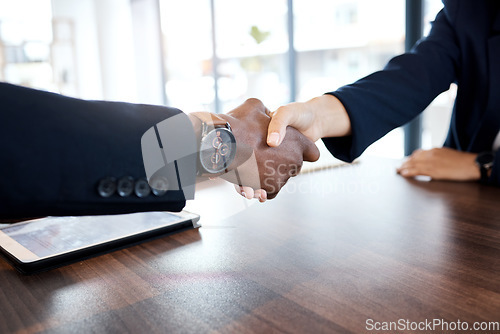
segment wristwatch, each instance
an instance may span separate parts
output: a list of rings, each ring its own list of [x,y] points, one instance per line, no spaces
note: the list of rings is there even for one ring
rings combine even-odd
[[[481,177],[480,182],[483,183],[487,183],[487,182],[489,178],[489,171],[492,169],[495,157],[493,153],[494,152],[483,152],[478,154],[475,161],[477,165],[478,165],[480,169]]]
[[[197,174],[200,176],[214,176],[224,173],[233,161],[236,154],[236,140],[229,123],[224,119],[214,114],[206,112],[195,112],[190,114],[201,120],[201,136],[199,141],[198,154],[198,163]]]

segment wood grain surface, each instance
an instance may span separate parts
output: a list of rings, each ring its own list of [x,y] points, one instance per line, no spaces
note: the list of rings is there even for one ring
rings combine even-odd
[[[4,259],[0,259],[0,333],[270,333],[359,333],[392,332],[367,328],[369,323],[407,321],[416,323],[438,319],[450,322],[500,322],[500,189],[474,183],[424,182],[405,179],[395,174],[396,162],[388,160],[364,160],[354,165],[323,170],[294,177],[275,200],[253,205],[225,218],[217,219],[215,215],[202,215],[203,228],[180,233],[37,275],[25,276],[16,272]],[[494,333],[500,330],[473,331],[469,326],[470,333]],[[217,198],[219,192],[215,189],[204,189]],[[405,328],[396,332],[419,332]]]

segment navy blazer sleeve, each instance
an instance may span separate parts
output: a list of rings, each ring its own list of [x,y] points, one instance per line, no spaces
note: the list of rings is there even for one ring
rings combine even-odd
[[[350,162],[356,158],[371,144],[391,130],[408,122],[418,115],[440,93],[447,90],[456,77],[457,61],[459,57],[459,50],[455,42],[454,33],[449,21],[447,12],[443,10],[437,16],[434,22],[429,36],[418,44],[411,52],[393,58],[382,71],[376,72],[351,84],[329,93],[337,97],[344,105],[350,118],[352,130],[352,136],[340,138],[325,138],[324,143],[333,155],[340,159]]]
[[[151,193],[143,198],[133,194],[122,196],[115,192],[108,197],[102,197],[98,191],[99,181],[109,178],[116,180],[126,177],[135,181],[146,178],[141,149],[141,138],[146,131],[158,123],[174,115],[182,114],[180,110],[166,107],[115,102],[81,100],[4,83],[0,83],[0,159],[1,163],[0,190],[0,218],[33,217],[51,215],[73,215],[110,214],[158,210],[179,211],[186,205],[182,191],[169,191],[165,196],[156,196]],[[187,125],[184,131],[194,133],[186,115]]]

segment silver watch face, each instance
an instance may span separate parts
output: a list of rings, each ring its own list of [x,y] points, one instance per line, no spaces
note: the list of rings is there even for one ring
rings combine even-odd
[[[232,132],[226,128],[215,128],[202,138],[200,149],[200,161],[201,165],[206,172],[211,174],[215,174],[225,171],[232,162],[236,153],[236,141]]]

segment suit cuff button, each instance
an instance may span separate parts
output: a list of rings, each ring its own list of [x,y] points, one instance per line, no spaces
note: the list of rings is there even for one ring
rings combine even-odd
[[[148,182],[144,179],[140,179],[138,180],[137,180],[134,187],[134,191],[137,197],[142,198],[149,196],[150,192],[151,194],[151,189],[149,186]]]
[[[153,194],[158,197],[164,196],[167,191],[168,191],[169,183],[167,178],[159,176],[161,177],[154,177],[150,182]]]
[[[133,193],[134,189],[134,180],[131,176],[126,176],[118,180],[117,187],[117,191],[120,197],[127,197],[131,195]]]
[[[110,177],[105,177],[107,178],[104,178],[99,181],[97,189],[100,196],[104,198],[107,198],[111,196],[115,193],[116,189],[116,181],[114,178]]]

